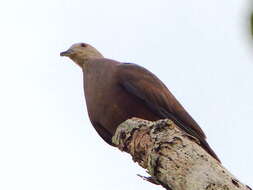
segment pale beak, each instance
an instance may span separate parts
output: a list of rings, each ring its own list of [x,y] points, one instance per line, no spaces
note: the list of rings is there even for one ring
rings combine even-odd
[[[60,56],[70,56],[73,52],[73,50],[72,49],[68,49],[68,50],[60,53]]]

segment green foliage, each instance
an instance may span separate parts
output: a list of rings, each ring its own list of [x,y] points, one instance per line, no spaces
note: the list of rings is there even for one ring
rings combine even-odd
[[[250,24],[251,34],[253,38],[253,12],[251,15],[250,22]]]

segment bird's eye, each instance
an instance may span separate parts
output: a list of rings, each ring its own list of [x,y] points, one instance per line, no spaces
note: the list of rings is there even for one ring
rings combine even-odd
[[[88,44],[82,43],[81,42],[81,47],[86,47],[87,45]]]

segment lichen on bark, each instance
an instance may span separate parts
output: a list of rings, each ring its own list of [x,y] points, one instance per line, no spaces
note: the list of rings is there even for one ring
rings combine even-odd
[[[249,190],[249,187],[240,182],[216,160],[207,153],[199,144],[197,139],[181,130],[171,120],[167,119],[152,122],[136,118],[132,118],[124,122],[118,127],[113,139],[113,143],[122,151],[129,153],[132,157],[134,161],[147,170],[151,177],[146,179],[153,183],[162,185],[165,188],[171,190],[239,190],[237,189]]]

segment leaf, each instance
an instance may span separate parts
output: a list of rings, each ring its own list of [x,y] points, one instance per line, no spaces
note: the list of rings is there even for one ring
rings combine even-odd
[[[250,24],[251,34],[253,38],[253,14],[252,12],[250,19]]]

